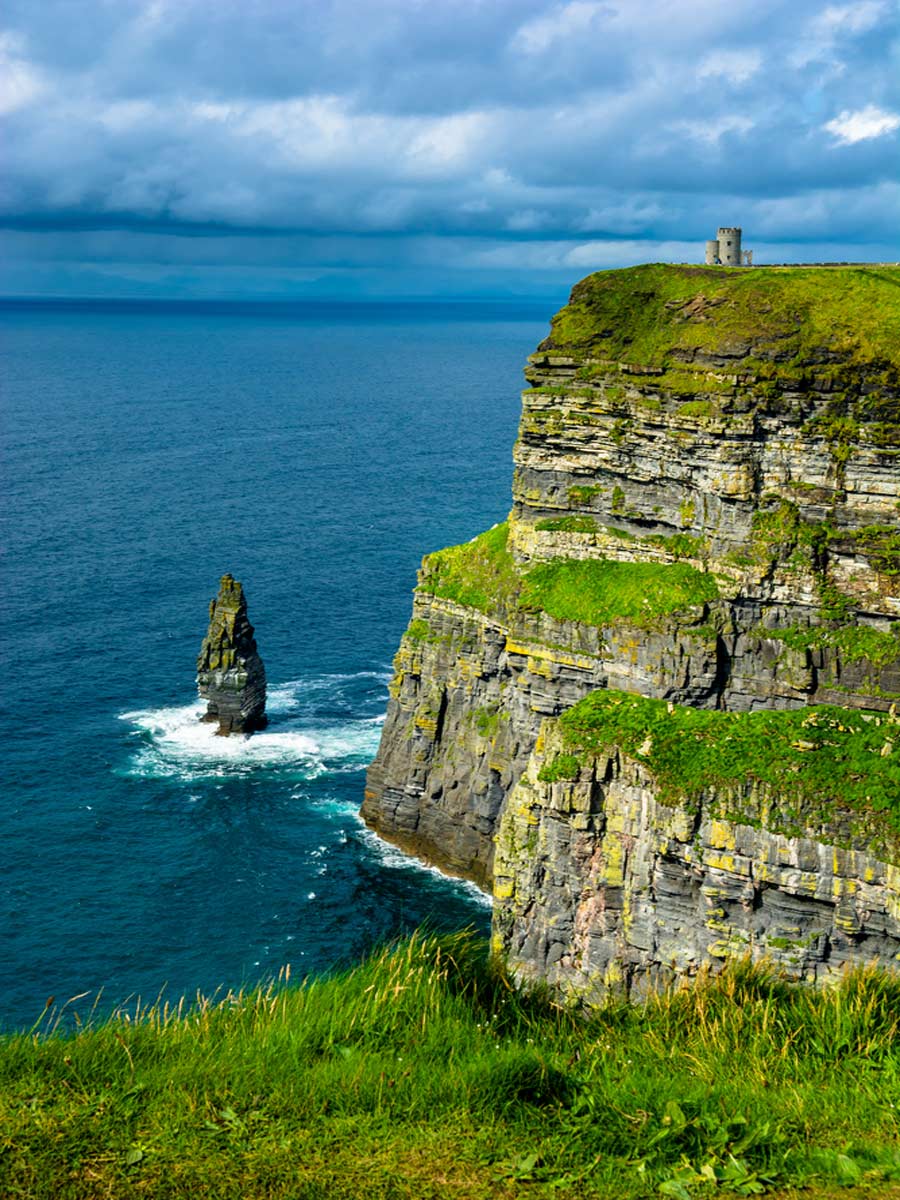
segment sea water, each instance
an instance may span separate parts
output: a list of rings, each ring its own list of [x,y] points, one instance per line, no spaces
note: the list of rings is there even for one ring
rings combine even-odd
[[[357,818],[366,767],[378,745],[393,651],[408,620],[417,565],[424,551],[468,539],[506,515],[524,357],[547,332],[548,305],[304,305],[18,304],[2,304],[3,496],[3,782],[0,798],[0,1026],[30,1026],[52,995],[57,1006],[82,993],[81,1010],[102,989],[101,1007],[254,984],[290,962],[294,978],[353,963],[378,943],[417,926],[487,928],[490,905],[474,887],[430,871],[374,837]],[[269,681],[269,728],[251,738],[219,738],[197,719],[195,661],[219,578],[226,571],[243,581]]]

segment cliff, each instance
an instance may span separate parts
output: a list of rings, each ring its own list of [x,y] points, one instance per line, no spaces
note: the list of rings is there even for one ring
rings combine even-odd
[[[383,837],[496,893],[496,945],[523,971],[583,988],[651,979],[659,967],[689,972],[721,950],[767,952],[798,939],[820,949],[783,955],[800,974],[900,950],[892,812],[900,812],[900,767],[892,736],[853,759],[857,775],[822,769],[834,754],[796,729],[797,709],[876,736],[900,692],[900,268],[756,268],[752,270],[648,266],[598,273],[581,282],[527,366],[509,522],[423,561],[410,625],[398,651],[382,743],[369,775],[362,815]],[[546,748],[561,736],[554,721],[591,695],[617,692],[665,702],[675,729],[692,714],[769,722],[767,737],[791,770],[762,772],[759,753],[742,758],[738,774],[709,789],[663,787],[640,747],[652,741],[653,708],[641,708],[630,756],[612,725],[571,777],[547,780]],[[604,861],[610,827],[631,846],[615,883],[585,863]],[[723,832],[710,823],[725,819],[741,869],[720,879]],[[728,753],[724,739],[706,730],[714,754],[700,757],[710,778]],[[612,916],[620,901],[630,914],[653,901],[645,928]],[[855,786],[878,760],[879,798]],[[851,855],[829,874],[819,860],[839,851]],[[715,938],[705,917],[719,907],[726,913]],[[778,904],[799,914],[793,922],[767,916]],[[678,912],[678,942],[658,934]],[[859,914],[852,931],[843,900],[846,891]],[[887,881],[875,900],[864,874]],[[813,747],[798,756],[790,739]]]

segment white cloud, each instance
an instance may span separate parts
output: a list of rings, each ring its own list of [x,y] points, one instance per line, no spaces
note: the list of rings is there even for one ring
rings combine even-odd
[[[693,140],[713,146],[717,145],[723,136],[730,133],[747,134],[754,126],[754,122],[751,118],[738,114],[729,114],[704,120],[692,119],[674,122],[668,127],[675,132],[682,133]]]
[[[527,22],[518,28],[512,39],[513,48],[527,55],[540,55],[558,43],[568,41],[575,37],[589,32],[598,16],[611,14],[608,5],[590,0],[570,0],[570,2],[545,15]]]
[[[511,232],[535,232],[552,224],[552,213],[531,209],[513,211],[506,220],[506,228]]]
[[[127,133],[138,126],[154,122],[158,117],[158,107],[148,101],[138,100],[116,102],[101,110],[98,115],[99,124],[111,132],[117,134]]]
[[[575,268],[596,270],[629,262],[651,261],[674,262],[700,262],[701,242],[666,241],[654,242],[617,240],[582,243],[568,250],[563,257],[564,264]]]
[[[758,73],[762,65],[762,56],[759,50],[754,49],[742,50],[733,50],[721,49],[709,54],[702,60],[697,73],[699,78],[720,77],[737,84],[744,83]]]
[[[883,0],[857,0],[857,2],[844,5],[829,5],[810,22],[803,37],[799,39],[789,59],[792,65],[802,68],[810,63],[821,62],[829,64],[833,74],[840,75],[846,67],[839,54],[843,44],[855,36],[865,33],[879,24],[886,15],[887,7]]]
[[[417,168],[429,171],[462,166],[468,162],[474,150],[487,130],[489,119],[484,113],[470,112],[450,115],[421,122],[421,128],[412,138],[405,152],[407,157]]]
[[[857,2],[845,5],[830,5],[813,21],[813,28],[824,36],[845,32],[853,34],[865,32],[875,26],[881,19],[885,12],[886,6],[883,0],[857,0]]]
[[[857,111],[844,110],[835,118],[827,122],[823,127],[828,132],[832,134],[837,145],[851,145],[861,141],[877,138],[892,132],[900,127],[900,114],[883,110],[874,105],[869,105]]]
[[[40,73],[23,56],[23,40],[8,33],[0,33],[0,114],[10,113],[26,106],[42,92],[44,85]]]

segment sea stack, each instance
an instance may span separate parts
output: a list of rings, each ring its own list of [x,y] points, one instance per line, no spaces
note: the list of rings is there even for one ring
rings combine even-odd
[[[258,652],[253,629],[247,615],[247,605],[241,584],[228,573],[221,577],[219,595],[210,602],[208,630],[197,661],[199,696],[207,702],[207,710],[200,720],[218,724],[217,735],[246,734],[265,728],[266,679],[264,665]]]

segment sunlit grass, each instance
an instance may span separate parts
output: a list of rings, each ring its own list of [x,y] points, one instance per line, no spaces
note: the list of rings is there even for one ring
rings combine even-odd
[[[260,990],[175,1007],[139,1006],[73,1031],[47,1014],[32,1033],[4,1038],[0,1060],[0,1194],[11,1197],[183,1196],[222,1197],[603,1197],[747,1195],[805,1185],[814,1197],[842,1185],[869,1183],[882,1196],[899,1180],[900,980],[872,969],[848,975],[839,986],[821,992],[782,982],[764,968],[740,964],[687,990],[661,994],[639,1009],[616,1001],[589,1017],[556,1007],[547,996],[522,994],[489,961],[479,939],[463,933],[454,937],[413,936],[342,976],[293,986],[285,977]]]
[[[508,526],[505,522],[461,545],[435,552],[425,559],[419,590],[489,613],[500,614],[515,609],[543,611],[556,618],[596,626],[610,625],[623,620],[638,628],[653,624],[660,618],[719,597],[715,577],[682,563],[669,564],[557,559],[519,571],[507,546]]]

